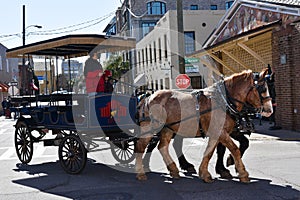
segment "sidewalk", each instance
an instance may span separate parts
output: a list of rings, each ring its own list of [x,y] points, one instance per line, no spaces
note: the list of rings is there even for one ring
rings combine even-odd
[[[269,128],[273,126],[272,122],[270,125],[269,121],[264,121],[263,119],[260,126],[259,120],[255,119],[253,121],[255,125],[255,133],[251,134],[250,140],[260,139],[265,138],[270,139],[274,139],[290,141],[300,141],[300,132],[293,131],[289,130],[282,129],[276,130],[270,130]]]

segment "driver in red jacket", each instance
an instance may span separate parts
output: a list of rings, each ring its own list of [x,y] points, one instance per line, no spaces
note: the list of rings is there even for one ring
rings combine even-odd
[[[103,70],[102,66],[98,61],[98,54],[96,53],[91,53],[89,58],[86,60],[84,69],[84,73],[86,84],[86,89],[87,93],[100,92],[100,87],[97,86],[99,85],[101,81],[100,81],[103,74]]]

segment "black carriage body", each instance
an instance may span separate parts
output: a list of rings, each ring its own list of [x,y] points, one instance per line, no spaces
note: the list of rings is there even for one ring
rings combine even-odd
[[[134,128],[136,126],[134,117],[136,112],[136,98],[137,97],[119,94],[109,94],[101,93],[89,96],[85,94],[66,94],[44,95],[36,97],[14,97],[12,101],[21,103],[28,106],[19,107],[19,111],[22,119],[27,119],[32,130],[38,129],[59,130],[78,131],[97,136],[106,136],[111,138],[122,137],[126,137],[129,130]]]
[[[113,155],[119,162],[128,163],[134,159],[133,148],[136,130],[135,118],[137,101],[135,96],[114,93],[110,94],[101,93],[95,95],[81,94],[66,94],[57,94],[33,96],[16,96],[11,98],[15,105],[12,109],[19,117],[15,126],[15,148],[20,161],[23,163],[30,163],[33,153],[33,143],[38,142],[44,142],[45,146],[54,145],[59,146],[59,157],[61,165],[66,172],[73,174],[80,173],[83,169],[87,160],[86,153],[92,150],[83,139],[89,138],[91,142],[90,146],[95,144],[92,140],[101,137],[105,138],[101,141],[107,142],[112,146],[111,150]],[[98,53],[123,51],[135,48],[136,40],[132,38],[111,37],[103,35],[87,34],[82,34],[78,35],[68,35],[22,46],[7,50],[6,55],[7,58],[20,58],[29,57],[33,55],[49,57],[61,57],[69,59],[88,55],[92,52]],[[49,129],[56,138],[47,139]],[[134,86],[130,85],[132,92]]]

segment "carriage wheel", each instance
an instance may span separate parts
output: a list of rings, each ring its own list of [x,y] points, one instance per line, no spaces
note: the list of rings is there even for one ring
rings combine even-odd
[[[15,147],[17,155],[20,161],[24,164],[26,164],[30,162],[32,158],[33,152],[33,142],[30,131],[27,124],[23,121],[19,121],[16,125],[15,136]]]
[[[113,156],[119,163],[123,164],[127,164],[131,162],[135,159],[134,149],[135,143],[134,141],[119,141],[117,142],[113,142],[111,145],[111,151]]]
[[[81,172],[84,168],[86,164],[87,158],[87,152],[83,144],[78,136],[74,135],[69,135],[65,137],[64,138],[59,145],[59,152],[58,150],[60,163],[62,167],[67,173],[72,174],[77,174]]]

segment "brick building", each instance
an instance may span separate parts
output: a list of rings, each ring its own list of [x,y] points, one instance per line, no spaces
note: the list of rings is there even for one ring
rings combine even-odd
[[[251,0],[237,0],[225,15],[207,41],[203,49],[192,55],[192,57],[196,57],[216,74],[222,74],[227,75],[247,69],[254,71],[260,71],[264,68],[270,65],[275,73],[276,107],[275,117],[277,125],[290,130],[300,131],[300,118],[299,114],[300,106],[300,95],[296,92],[300,85],[300,67],[300,50],[299,46],[300,38],[300,1],[268,0],[255,1]]]
[[[286,128],[293,130],[300,131],[300,93],[299,95],[300,82],[300,21],[296,21],[284,27],[282,26],[273,30],[272,41],[272,46],[274,50],[272,58],[274,70],[276,71],[276,82],[277,102],[278,104],[276,117],[278,124]]]

